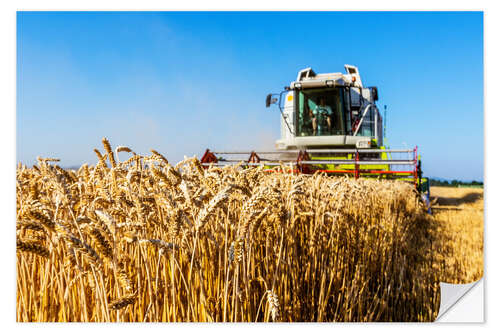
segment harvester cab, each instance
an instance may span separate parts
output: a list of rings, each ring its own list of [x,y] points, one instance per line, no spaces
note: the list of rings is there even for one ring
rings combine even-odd
[[[324,147],[332,148],[336,147],[349,148],[373,148],[382,146],[383,136],[382,118],[375,103],[378,99],[378,92],[376,87],[364,88],[357,66],[345,65],[346,74],[336,73],[316,74],[311,67],[299,71],[297,78],[279,94],[269,94],[266,99],[266,106],[277,103],[282,114],[281,125],[281,137],[276,143],[276,148],[280,150],[301,149],[308,149]]]
[[[428,200],[429,192],[428,180],[422,177],[421,162],[416,147],[412,149],[390,149],[384,145],[384,130],[383,121],[376,103],[379,98],[377,87],[364,87],[358,67],[345,65],[345,72],[317,74],[312,68],[306,68],[299,71],[296,80],[291,82],[281,93],[266,95],[266,108],[276,104],[281,114],[281,136],[275,143],[276,151],[211,151],[207,149],[201,160],[203,166],[239,163],[244,166],[263,165],[271,171],[277,166],[289,164],[291,172],[311,173],[320,172],[331,174],[343,174],[357,177],[369,177],[389,179],[397,179],[412,182],[420,193],[425,193]]]

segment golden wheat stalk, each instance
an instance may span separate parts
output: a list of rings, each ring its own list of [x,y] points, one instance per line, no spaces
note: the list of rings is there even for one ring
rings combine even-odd
[[[102,141],[104,147],[107,153],[112,168],[115,168],[116,166],[116,162],[115,160],[113,151],[109,142],[107,138],[103,138]]]
[[[42,257],[49,258],[50,254],[49,250],[43,246],[37,243],[33,242],[24,242],[19,239],[18,238],[16,242],[17,248],[17,250],[20,251],[32,253],[36,254]]]
[[[155,150],[151,149],[150,151],[152,152],[154,158],[164,163],[166,164],[164,165],[169,165],[169,163],[167,159],[161,154]]]
[[[43,214],[38,211],[32,210],[28,212],[28,216],[34,220],[38,222],[45,227],[48,231],[53,232],[55,231],[55,223]]]
[[[134,304],[137,298],[137,295],[133,294],[129,294],[124,296],[109,303],[109,308],[113,310],[118,310],[123,308],[129,305]]]
[[[275,321],[279,320],[279,304],[278,297],[275,292],[271,290],[267,290],[267,300],[271,315],[272,320]]]
[[[217,193],[217,195],[213,198],[210,201],[199,213],[197,217],[195,226],[199,231],[207,221],[210,215],[213,214],[216,209],[222,205],[224,201],[228,199],[229,195],[233,192],[234,188],[231,184]]]
[[[96,246],[98,250],[102,255],[110,260],[114,259],[113,258],[113,249],[111,245],[101,232],[99,229],[92,227],[90,233],[92,237],[95,240]]]

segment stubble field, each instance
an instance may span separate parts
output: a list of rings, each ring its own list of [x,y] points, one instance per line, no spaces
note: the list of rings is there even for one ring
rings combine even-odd
[[[483,261],[484,203],[483,196],[484,192],[482,188],[465,188],[431,187],[431,196],[433,203],[433,215],[437,225],[437,231],[440,235],[437,250],[442,255],[444,264],[440,269],[442,282],[453,283],[469,283],[479,280],[483,275]]]

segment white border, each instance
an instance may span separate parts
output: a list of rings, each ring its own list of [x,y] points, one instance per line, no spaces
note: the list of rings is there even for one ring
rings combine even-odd
[[[6,267],[2,279],[3,296],[1,313],[5,329],[21,330],[47,328],[51,330],[83,329],[104,330],[116,328],[122,331],[133,331],[143,327],[154,331],[195,329],[231,331],[237,328],[248,330],[273,330],[277,329],[298,330],[308,329],[312,325],[314,330],[335,330],[345,328],[350,330],[382,328],[384,331],[401,330],[401,325],[407,330],[420,332],[424,328],[419,324],[351,324],[335,325],[323,324],[239,325],[154,325],[123,325],[109,324],[95,325],[83,324],[74,326],[43,324],[15,324],[15,247],[14,243],[15,199],[15,133],[16,27],[16,10],[484,10],[485,42],[485,201],[485,289],[486,293],[485,316],[486,324],[481,326],[437,324],[426,325],[425,330],[439,330],[447,328],[457,331],[467,331],[498,326],[498,286],[491,281],[498,281],[498,265],[487,265],[490,256],[496,261],[495,253],[498,253],[499,217],[497,207],[499,182],[497,169],[500,164],[498,144],[499,140],[499,111],[494,100],[499,88],[497,82],[500,55],[498,51],[498,37],[500,17],[494,1],[450,1],[424,0],[416,2],[359,0],[355,1],[273,1],[256,0],[239,4],[234,1],[184,1],[175,3],[162,1],[98,1],[94,0],[78,1],[47,0],[42,2],[32,1],[2,2],[0,13],[0,32],[4,48],[0,54],[1,60],[1,86],[2,116],[1,129],[4,160],[2,164],[2,222],[4,226],[2,234],[2,244]]]

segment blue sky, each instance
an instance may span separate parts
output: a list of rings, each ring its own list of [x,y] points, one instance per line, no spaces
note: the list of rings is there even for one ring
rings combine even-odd
[[[425,175],[450,179],[482,180],[484,159],[483,128],[483,14],[478,12],[436,13],[334,12],[282,13],[139,13],[39,13],[19,12],[17,18],[17,160],[32,165],[37,156],[62,158],[61,165],[70,166],[97,162],[92,148],[101,148],[101,137],[107,137],[113,146],[127,145],[139,153],[149,154],[151,148],[158,150],[174,162],[195,154],[200,157],[206,148],[229,149],[271,149],[279,135],[280,114],[276,108],[266,109],[264,103],[267,92],[278,92],[296,78],[298,70],[310,66],[317,72],[340,72],[346,63],[358,66],[365,86],[377,86],[379,90],[379,108],[388,105],[387,134],[391,148],[419,146]]]

